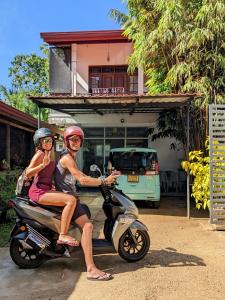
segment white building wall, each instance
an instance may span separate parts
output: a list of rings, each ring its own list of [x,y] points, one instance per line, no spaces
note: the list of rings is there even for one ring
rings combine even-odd
[[[170,148],[170,146],[172,142],[176,143],[177,142],[173,139],[168,138],[164,138],[162,139],[158,139],[154,141],[149,141],[149,147],[152,148],[157,149],[159,165],[161,171],[176,171],[181,168],[181,161],[185,159],[183,150],[179,144],[176,151]]]

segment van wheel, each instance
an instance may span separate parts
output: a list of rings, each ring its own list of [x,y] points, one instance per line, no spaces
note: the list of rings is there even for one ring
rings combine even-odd
[[[153,207],[154,208],[159,208],[160,206],[160,201],[155,201],[152,203]]]

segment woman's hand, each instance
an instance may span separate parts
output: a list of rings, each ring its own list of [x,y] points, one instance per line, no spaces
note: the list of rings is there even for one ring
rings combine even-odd
[[[43,160],[43,168],[47,166],[47,164],[48,166],[51,160],[51,156],[50,158],[51,154],[51,151],[46,151],[45,149],[45,154]]]

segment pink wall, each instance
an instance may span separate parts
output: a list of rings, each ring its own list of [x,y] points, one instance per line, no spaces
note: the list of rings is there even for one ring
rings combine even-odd
[[[127,65],[127,60],[132,51],[132,43],[115,43],[111,44],[81,44],[77,45],[76,49],[77,53],[72,53],[72,62],[74,57],[76,57],[77,65],[76,64],[77,76],[77,90],[76,88],[77,93],[82,93],[87,92],[88,80],[88,67],[95,65]]]

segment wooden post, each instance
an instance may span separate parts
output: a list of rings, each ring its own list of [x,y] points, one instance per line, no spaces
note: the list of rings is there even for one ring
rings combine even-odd
[[[190,219],[190,175],[188,170],[187,175],[187,218]],[[190,145],[189,147],[190,142],[190,138],[189,133],[190,135],[189,128],[189,113],[190,107],[188,102],[187,109],[187,160],[189,160],[189,155]]]
[[[10,146],[11,148],[10,143],[11,145],[10,140],[10,127],[11,129],[10,125],[7,124],[6,127],[6,160],[10,168],[10,163],[11,151]]]

